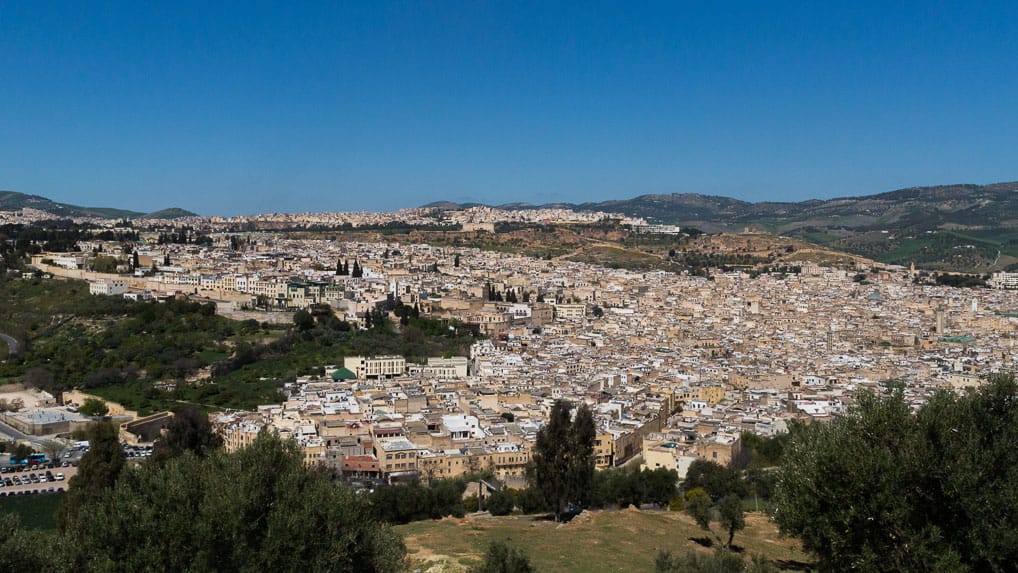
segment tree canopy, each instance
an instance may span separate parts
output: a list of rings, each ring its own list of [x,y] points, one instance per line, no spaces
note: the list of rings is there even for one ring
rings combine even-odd
[[[189,451],[199,457],[206,457],[222,445],[222,438],[214,432],[208,417],[194,406],[186,405],[175,409],[173,418],[167,426],[165,436],[156,442],[154,459],[159,460],[165,460],[182,454]]]
[[[125,462],[119,442],[118,427],[109,422],[94,422],[85,429],[85,436],[89,442],[90,449],[82,458],[78,466],[78,471],[68,482],[68,491],[57,513],[57,523],[61,527],[74,522],[82,511],[84,506],[105,496],[114,486],[125,466]]]
[[[220,449],[201,459],[190,450],[161,464],[147,463],[122,468],[114,479],[111,471],[91,471],[85,459],[68,495],[78,496],[74,512],[62,512],[58,531],[43,535],[21,529],[0,532],[0,546],[15,548],[33,544],[52,552],[37,570],[56,571],[150,572],[173,571],[352,571],[385,572],[401,570],[406,550],[400,537],[373,517],[368,500],[333,482],[330,474],[304,467],[302,451],[292,440],[282,441],[272,433],[263,433],[248,447],[231,454]],[[109,456],[94,454],[107,437],[107,429],[97,429],[89,456],[98,461]]]
[[[104,401],[94,398],[87,398],[78,410],[82,415],[89,416],[104,416],[109,413],[109,409]]]
[[[774,516],[783,532],[801,538],[804,548],[817,555],[821,570],[940,571],[1011,571],[1018,558],[1018,444],[1018,388],[1012,375],[995,375],[979,390],[960,395],[944,391],[936,394],[914,414],[900,389],[885,398],[870,394],[861,396],[855,409],[829,423],[793,427],[776,483]]]
[[[696,521],[697,525],[714,536],[722,548],[730,549],[736,532],[745,528],[744,513],[741,506],[741,498],[735,494],[729,494],[721,498],[715,507],[708,493],[698,489],[689,498],[686,511]],[[717,533],[711,526],[711,521],[717,521],[721,530]],[[723,536],[727,535],[727,539]]]
[[[564,400],[556,400],[545,425],[539,430],[534,447],[533,460],[529,477],[531,487],[541,494],[545,502],[554,512],[556,520],[560,520],[570,503],[582,507],[589,503],[594,471],[593,444],[596,437],[596,429],[590,409],[584,404],[579,405],[574,418],[570,418],[571,404]]]

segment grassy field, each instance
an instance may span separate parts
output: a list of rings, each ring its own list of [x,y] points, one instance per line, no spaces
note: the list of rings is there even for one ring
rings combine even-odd
[[[0,497],[0,513],[14,513],[18,515],[22,526],[33,529],[41,529],[46,530],[55,528],[55,514],[63,495],[61,492],[52,494],[43,494],[7,497]]]
[[[493,541],[505,541],[525,550],[539,572],[581,572],[652,571],[657,551],[664,550],[680,555],[688,551],[711,551],[699,543],[707,534],[696,526],[692,519],[682,513],[628,509],[623,511],[586,513],[563,525],[529,516],[483,517],[418,522],[395,527],[405,538],[410,556],[421,571],[462,571],[479,562],[486,546]],[[782,570],[808,570],[810,558],[802,552],[795,540],[779,537],[776,526],[763,514],[749,513],[747,517],[747,528],[735,536],[735,544],[747,556],[759,554],[771,560]]]
[[[629,249],[619,246],[603,244],[586,246],[566,258],[569,260],[604,266],[611,268],[622,268],[638,270],[652,269],[673,270],[679,270],[679,266],[674,264],[662,257],[634,249]]]

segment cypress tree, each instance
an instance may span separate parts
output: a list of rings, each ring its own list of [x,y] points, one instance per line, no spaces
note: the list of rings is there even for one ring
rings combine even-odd
[[[547,422],[538,433],[534,449],[534,459],[529,473],[530,487],[540,493],[546,503],[554,512],[556,521],[560,521],[569,504],[583,506],[588,498],[594,472],[593,447],[596,431],[592,414],[586,405],[581,405],[573,421],[570,420],[571,403],[560,399],[553,406]]]

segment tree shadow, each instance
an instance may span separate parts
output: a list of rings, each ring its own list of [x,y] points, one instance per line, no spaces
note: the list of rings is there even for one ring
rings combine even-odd
[[[709,548],[714,547],[714,541],[710,538],[706,536],[701,537],[690,537],[689,540],[694,542],[704,547]]]
[[[782,571],[813,571],[814,568],[813,564],[794,560],[774,560],[773,563]]]

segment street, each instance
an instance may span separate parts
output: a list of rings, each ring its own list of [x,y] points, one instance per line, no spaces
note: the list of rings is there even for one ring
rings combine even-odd
[[[0,337],[7,345],[9,349],[9,354],[12,355],[17,354],[19,347],[19,342],[14,338],[6,334],[0,333]]]
[[[0,436],[14,441],[25,440],[35,445],[40,445],[47,440],[43,437],[27,435],[1,421],[0,422]]]

